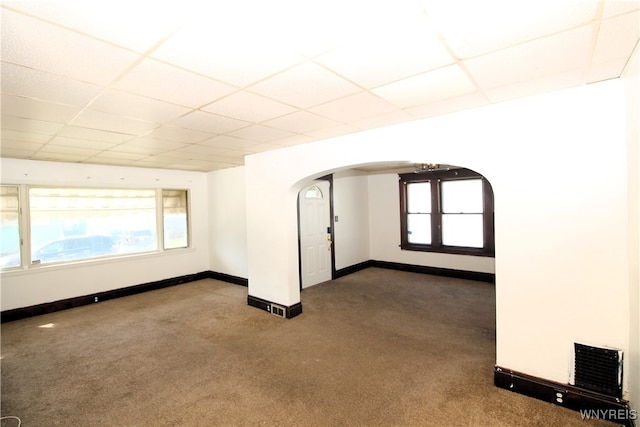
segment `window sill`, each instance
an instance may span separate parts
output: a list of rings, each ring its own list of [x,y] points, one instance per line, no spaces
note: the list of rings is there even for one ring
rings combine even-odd
[[[486,257],[495,257],[495,252],[481,248],[472,248],[448,246],[435,247],[430,245],[410,244],[404,244],[399,246],[402,250],[415,251],[439,253]]]

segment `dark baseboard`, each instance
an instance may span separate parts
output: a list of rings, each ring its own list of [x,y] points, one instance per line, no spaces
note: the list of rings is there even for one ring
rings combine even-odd
[[[367,268],[375,266],[375,261],[369,260],[351,266],[340,269],[335,271],[334,279],[346,276]]]
[[[285,306],[262,299],[254,296],[248,295],[247,300],[248,305],[268,312],[280,317],[290,319],[297,316],[302,313],[302,306],[301,302],[295,304],[291,306]]]
[[[495,283],[495,274],[462,270],[451,269],[435,267],[407,264],[392,262],[371,260],[369,266],[404,271],[427,274],[448,277],[486,282],[491,283]]]
[[[247,279],[210,271],[203,272],[171,278],[97,293],[26,307],[8,310],[0,312],[0,323],[4,323],[72,308],[150,291],[178,285],[186,283],[209,278],[243,286],[247,286]]]
[[[206,277],[213,279],[230,283],[246,287],[248,287],[248,279],[236,276],[229,275],[227,274],[210,271],[208,271],[208,276]]]
[[[628,402],[622,399],[587,390],[568,384],[559,383],[535,377],[496,366],[494,376],[494,384],[498,387],[574,410],[580,412],[580,416],[585,418],[610,420],[628,427],[635,427],[635,420],[638,414],[635,410],[630,409]]]

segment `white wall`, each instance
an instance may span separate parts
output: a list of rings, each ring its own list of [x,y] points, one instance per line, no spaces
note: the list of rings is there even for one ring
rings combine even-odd
[[[627,216],[627,194],[624,85],[616,80],[530,98],[254,155],[246,157],[247,223],[248,229],[249,294],[289,306],[300,301],[297,273],[297,231],[295,199],[303,181],[354,165],[391,161],[429,162],[462,165],[482,173],[492,184],[495,197],[496,239],[497,365],[553,380],[568,382],[573,341],[579,341],[628,350],[629,302]]]
[[[354,171],[345,171],[336,173],[333,180],[334,214],[338,219],[334,226],[335,239],[334,243],[335,257],[335,266],[337,270],[367,261],[371,258],[369,250],[370,230],[369,232],[368,185],[367,176],[359,174]]]
[[[0,275],[1,285],[1,310],[7,310],[60,300],[209,270],[206,174],[193,172],[60,163],[9,159],[0,159],[2,184],[58,185],[63,186],[125,188],[157,188],[188,189],[190,193],[190,210],[192,249],[176,249],[162,253],[132,256],[115,259],[80,262],[62,266],[36,266],[25,270],[4,272]]]
[[[629,302],[630,317],[629,338],[629,368],[627,375],[631,378],[640,378],[640,49],[637,45],[635,52],[624,73],[627,86],[627,145],[629,196],[629,275],[630,279]],[[630,398],[633,409],[640,410],[640,381],[631,381],[630,386]]]
[[[212,172],[208,174],[209,225],[210,269],[215,272],[222,273],[244,278],[248,278],[247,252],[246,213],[244,166]]]
[[[471,256],[401,250],[400,246],[400,214],[398,174],[377,174],[369,176],[369,195],[371,256],[374,260],[443,268],[488,273],[494,273],[494,257],[487,257]]]

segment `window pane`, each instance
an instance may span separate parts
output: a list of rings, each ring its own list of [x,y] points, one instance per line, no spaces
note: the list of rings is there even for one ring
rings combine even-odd
[[[409,213],[431,213],[431,191],[430,182],[425,182],[411,183],[407,184],[407,202],[408,204],[407,208]]]
[[[44,263],[76,260],[122,253],[134,253],[148,251],[157,249],[156,223],[156,190],[120,189],[35,188],[29,189],[32,263]]]
[[[407,214],[408,241],[409,243],[426,244],[431,244],[431,214]]]
[[[442,209],[443,213],[483,213],[483,191],[481,179],[466,179],[462,180],[445,181],[441,182],[442,200]]]
[[[482,248],[483,246],[483,214],[442,214],[442,233],[443,245]]]
[[[164,249],[183,248],[188,246],[188,217],[187,190],[163,190],[163,221],[164,243]]]
[[[17,186],[0,186],[0,268],[6,268],[17,267],[21,265],[20,252],[19,213],[19,201],[18,197],[19,191]]]

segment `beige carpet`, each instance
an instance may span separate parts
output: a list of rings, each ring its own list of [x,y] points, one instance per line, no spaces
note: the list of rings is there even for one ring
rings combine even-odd
[[[1,414],[21,417],[23,426],[478,426],[610,426],[615,424],[581,420],[579,413],[494,387],[492,379],[495,360],[495,293],[492,284],[372,268],[303,291],[303,314],[287,321],[246,305],[247,288],[210,279],[9,323],[2,325]],[[17,425],[15,420],[2,420],[1,427]]]

